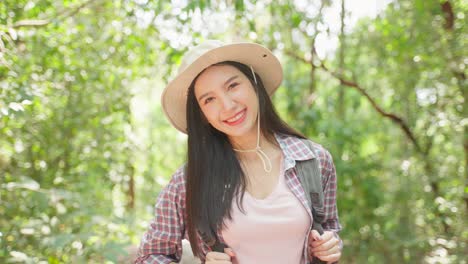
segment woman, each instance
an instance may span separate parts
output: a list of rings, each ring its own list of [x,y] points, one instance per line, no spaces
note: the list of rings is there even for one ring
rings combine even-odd
[[[177,171],[168,185],[159,195],[154,219],[142,240],[136,263],[168,263],[180,260],[182,252],[181,241],[185,237],[190,241],[194,255],[207,263],[308,263],[313,256],[323,261],[337,262],[341,255],[341,241],[336,233],[340,230],[336,205],[336,176],[330,153],[314,142],[311,149],[305,142],[305,138],[282,121],[276,113],[269,97],[280,85],[282,78],[282,69],[278,60],[268,49],[253,43],[224,44],[218,41],[207,41],[185,53],[178,75],[166,88],[162,96],[163,109],[174,127],[188,135],[188,163]],[[325,205],[323,226],[325,231],[322,235],[311,229],[313,217],[305,198],[305,192],[300,183],[296,171],[296,162],[316,158],[320,161]]]

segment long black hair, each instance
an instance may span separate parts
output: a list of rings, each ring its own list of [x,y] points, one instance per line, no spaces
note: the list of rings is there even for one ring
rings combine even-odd
[[[187,231],[194,255],[199,257],[202,253],[198,244],[197,231],[206,239],[213,241],[216,237],[217,231],[225,226],[225,219],[231,219],[231,209],[234,197],[239,194],[237,204],[239,206],[246,188],[247,180],[230,142],[227,136],[210,125],[205,118],[196,99],[194,88],[198,76],[192,82],[188,91],[187,106],[188,158],[186,170],[186,195]],[[260,125],[260,130],[267,140],[276,144],[274,133],[286,134],[302,138],[305,137],[286,124],[279,116],[275,110],[270,98],[265,89],[260,76],[256,74],[257,86],[255,82],[250,67],[242,63],[231,61],[226,61],[214,65],[229,65],[235,67],[245,75],[256,89],[256,93],[259,99]]]

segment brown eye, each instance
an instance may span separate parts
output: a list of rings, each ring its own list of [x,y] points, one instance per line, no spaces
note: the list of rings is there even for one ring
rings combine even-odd
[[[209,97],[205,99],[203,103],[205,104],[205,105],[209,103],[213,100],[215,99],[213,97]]]
[[[232,82],[229,86],[229,89],[236,88],[234,87],[238,86],[239,83],[235,82],[233,84]]]

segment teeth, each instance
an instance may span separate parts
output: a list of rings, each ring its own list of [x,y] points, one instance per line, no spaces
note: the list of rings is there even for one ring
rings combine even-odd
[[[232,118],[225,121],[230,122],[234,122],[238,120],[243,116],[244,112],[243,110],[242,112],[241,112]]]

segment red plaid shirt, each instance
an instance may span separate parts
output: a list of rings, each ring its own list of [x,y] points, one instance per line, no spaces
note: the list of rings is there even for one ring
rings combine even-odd
[[[150,224],[147,231],[142,238],[137,258],[135,263],[167,263],[180,261],[182,253],[182,238],[189,239],[185,227],[186,216],[185,207],[185,200],[186,192],[185,188],[184,165],[175,172],[169,183],[159,195],[155,208],[155,217]],[[341,227],[338,220],[338,215],[336,203],[336,192],[337,184],[336,173],[332,158],[329,152],[319,144],[314,143],[312,151],[299,139],[295,137],[282,135],[276,135],[276,138],[283,152],[286,182],[288,186],[297,198],[306,209],[312,222],[313,221],[312,214],[307,202],[305,193],[296,174],[295,165],[297,161],[306,160],[315,158],[319,159],[321,167],[324,196],[324,207],[325,217],[323,225],[324,229],[336,232],[340,231]],[[211,251],[208,245],[198,236],[198,242],[202,250],[204,255]],[[304,255],[306,260],[308,260],[307,251],[308,240],[306,237],[304,245]],[[220,230],[217,235],[223,244],[224,241]]]

